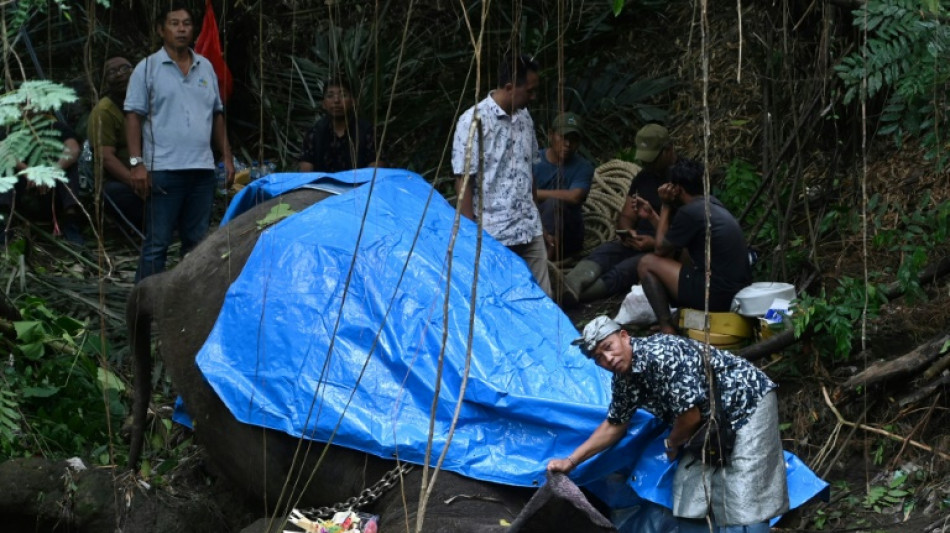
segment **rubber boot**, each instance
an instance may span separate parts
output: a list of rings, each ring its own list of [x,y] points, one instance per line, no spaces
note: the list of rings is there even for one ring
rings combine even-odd
[[[601,273],[601,267],[595,262],[588,260],[582,260],[564,277],[563,290],[560,303],[562,307],[566,308],[575,306],[580,300],[580,295],[584,290],[598,279]]]
[[[653,273],[647,273],[641,276],[641,285],[648,300],[657,318],[660,332],[665,333],[674,334],[678,333],[673,325],[671,311],[669,304],[669,296],[666,288]]]
[[[608,288],[606,284],[602,279],[598,278],[594,282],[581,292],[578,299],[582,302],[586,302],[603,298],[608,296]]]

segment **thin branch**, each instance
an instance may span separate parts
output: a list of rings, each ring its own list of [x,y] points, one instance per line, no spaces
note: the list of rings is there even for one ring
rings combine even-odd
[[[898,442],[905,442],[924,451],[931,453],[944,460],[950,461],[950,454],[943,452],[923,443],[868,425],[851,422],[845,419],[835,407],[831,401],[827,391],[826,387],[822,386],[822,393],[826,404],[835,416],[839,424],[844,425],[882,436]]]

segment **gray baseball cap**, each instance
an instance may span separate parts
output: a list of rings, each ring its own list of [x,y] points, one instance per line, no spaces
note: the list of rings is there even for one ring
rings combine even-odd
[[[595,318],[585,326],[582,333],[582,337],[575,339],[571,344],[579,346],[582,352],[588,357],[592,357],[598,344],[612,334],[622,329],[618,323],[606,316],[602,315]]]

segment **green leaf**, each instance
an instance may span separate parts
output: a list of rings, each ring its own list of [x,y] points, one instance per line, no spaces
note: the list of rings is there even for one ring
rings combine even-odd
[[[97,376],[100,386],[105,390],[115,390],[119,392],[125,392],[125,385],[117,375],[105,368],[99,367],[97,370]]]
[[[72,89],[63,85],[45,80],[27,80],[22,83],[18,89],[0,96],[0,122],[4,125],[8,125],[12,122],[18,120],[28,113],[39,114],[50,112],[59,109],[63,104],[75,102],[78,98],[76,92]]]
[[[20,350],[27,359],[35,361],[38,361],[42,359],[45,353],[44,345],[40,342],[34,342],[36,343],[23,344],[19,346]]]
[[[43,187],[53,188],[59,183],[67,183],[65,171],[61,168],[57,166],[44,165],[32,166],[16,174],[24,178],[38,186]]]
[[[290,216],[296,213],[288,204],[283,203],[279,203],[272,208],[265,217],[257,222],[258,229],[261,230],[271,225],[275,224],[281,220]]]
[[[71,335],[78,335],[85,326],[83,322],[68,316],[61,316],[56,318],[53,322],[57,327]]]
[[[51,397],[61,390],[59,387],[51,386],[47,386],[43,387],[26,387],[22,389],[21,394],[24,398],[32,398],[30,397],[42,398]]]
[[[19,417],[19,413],[5,408],[0,408],[0,425],[10,429],[11,430],[15,430],[19,429],[19,424],[15,421],[17,421]]]
[[[626,0],[613,0],[612,10],[615,17],[619,16],[623,9]]]
[[[20,342],[27,343],[37,342],[46,337],[46,331],[41,322],[37,321],[18,321],[13,323],[15,330],[17,334],[17,338]]]

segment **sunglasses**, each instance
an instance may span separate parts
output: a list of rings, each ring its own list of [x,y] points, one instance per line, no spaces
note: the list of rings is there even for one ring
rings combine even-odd
[[[133,68],[131,64],[126,64],[110,68],[106,70],[106,75],[111,77],[119,74],[125,74],[131,72]]]

